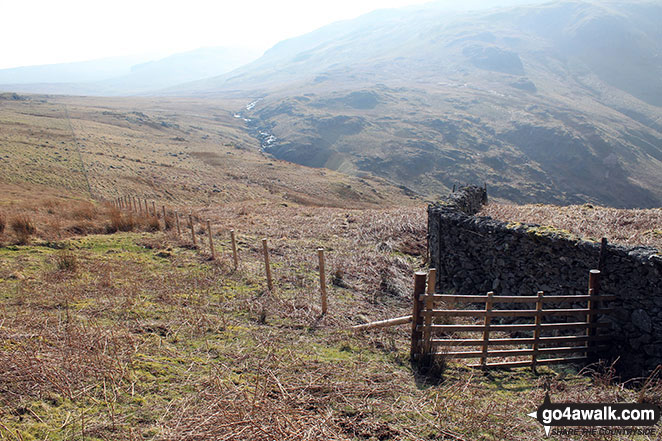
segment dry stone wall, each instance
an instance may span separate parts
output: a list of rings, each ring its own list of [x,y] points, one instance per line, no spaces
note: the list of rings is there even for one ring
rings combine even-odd
[[[589,270],[599,267],[601,243],[576,238],[565,232],[531,224],[509,224],[486,217],[475,216],[487,199],[486,189],[478,187],[465,187],[454,193],[446,201],[428,207],[428,242],[431,266],[437,269],[437,285],[441,291],[459,294],[473,294],[491,291],[503,295],[533,295],[540,290],[548,294],[586,294]],[[603,258],[601,281],[601,294],[617,295],[617,300],[608,304],[616,311],[599,319],[611,322],[614,338],[608,350],[600,356],[607,359],[619,359],[615,366],[624,377],[646,376],[662,361],[662,256],[660,251],[650,248],[607,245]]]

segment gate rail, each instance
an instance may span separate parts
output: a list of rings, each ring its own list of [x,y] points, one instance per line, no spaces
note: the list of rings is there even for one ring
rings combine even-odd
[[[594,352],[610,337],[597,333],[601,329],[607,328],[610,324],[596,321],[599,315],[609,313],[612,309],[600,307],[600,303],[614,300],[615,296],[599,295],[599,270],[590,270],[588,295],[546,295],[540,290],[536,296],[499,296],[490,291],[485,295],[454,295],[434,293],[435,270],[431,268],[426,289],[426,272],[416,272],[412,317],[411,356],[413,360],[424,360],[433,355],[442,355],[449,358],[479,358],[481,362],[469,366],[482,368],[497,367],[514,367],[531,366],[535,371],[536,365],[570,362],[590,361],[594,356]],[[473,324],[438,324],[439,319],[449,320],[454,317],[466,317],[475,319]],[[499,309],[495,305],[512,304],[535,304],[534,309]],[[500,319],[532,318],[533,323],[493,323],[493,318]],[[515,338],[494,336],[494,332],[512,333],[517,332],[531,332],[532,336]],[[544,323],[546,317],[582,317],[573,321]],[[456,309],[457,303],[484,304],[483,309]],[[585,303],[586,307],[556,308],[546,306],[560,303],[578,304]],[[481,337],[457,337],[452,333],[479,332]],[[551,331],[562,331],[576,330],[574,335],[544,335]],[[518,357],[521,359],[488,363],[488,358]],[[459,350],[452,348],[477,347],[477,350]],[[493,349],[497,346],[509,346],[501,349]],[[434,308],[441,303],[442,308]]]

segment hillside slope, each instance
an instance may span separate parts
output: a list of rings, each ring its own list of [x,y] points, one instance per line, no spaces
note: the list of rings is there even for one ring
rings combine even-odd
[[[330,171],[319,170],[266,157],[255,140],[248,135],[239,119],[234,118],[230,109],[238,107],[243,101],[216,101],[173,99],[114,99],[32,96],[0,93],[0,188],[7,197],[3,201],[34,199],[37,193],[87,199],[108,200],[128,194],[171,203],[208,204],[248,201],[256,204],[262,201],[321,206],[354,207],[407,205],[416,202],[402,190],[378,178],[357,178]]]
[[[187,95],[216,96],[231,92],[262,98],[247,114],[259,131],[275,136],[263,148],[277,157],[308,165],[356,173],[366,171],[386,177],[428,195],[443,194],[457,182],[487,182],[496,197],[518,202],[582,203],[587,201],[619,207],[649,207],[662,205],[662,33],[662,4],[650,1],[624,2],[565,1],[479,12],[447,12],[434,4],[416,9],[378,11],[350,21],[336,23],[306,35],[279,43],[255,62],[223,76],[179,87],[168,92]]]

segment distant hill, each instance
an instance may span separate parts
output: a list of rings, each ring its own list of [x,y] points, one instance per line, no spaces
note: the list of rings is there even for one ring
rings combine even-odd
[[[456,183],[487,182],[493,196],[517,202],[579,203],[590,201],[619,207],[662,207],[662,3],[657,1],[558,1],[549,3],[470,12],[447,10],[435,3],[417,8],[377,11],[352,20],[332,24],[308,34],[279,43],[254,62],[224,75],[172,88],[167,93],[211,97],[236,91],[261,100],[242,114],[251,121],[253,131],[269,141],[262,146],[276,157],[303,164],[355,173],[370,172],[429,196],[445,193]]]
[[[9,84],[18,85],[23,85],[41,83],[85,83],[103,81],[112,78],[129,74],[132,66],[148,61],[151,57],[145,56],[133,56],[129,57],[112,57],[89,61],[29,66],[4,69],[0,69],[0,84],[5,85]]]
[[[114,96],[143,94],[179,84],[219,75],[230,71],[257,58],[260,54],[252,50],[235,48],[213,47],[175,54],[162,59],[150,60],[145,57],[131,57],[111,58],[86,62],[24,67],[0,70],[0,91],[78,95]]]

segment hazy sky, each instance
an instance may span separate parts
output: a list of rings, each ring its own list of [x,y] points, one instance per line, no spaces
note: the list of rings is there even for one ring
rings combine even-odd
[[[0,68],[89,60],[112,56],[150,53],[169,54],[209,46],[245,46],[265,50],[280,40],[302,34],[334,21],[352,18],[375,9],[425,3],[425,0],[330,0],[326,1],[296,0],[247,1],[157,0],[117,0],[109,1],[81,0],[0,0],[0,15],[3,21],[0,30]]]

